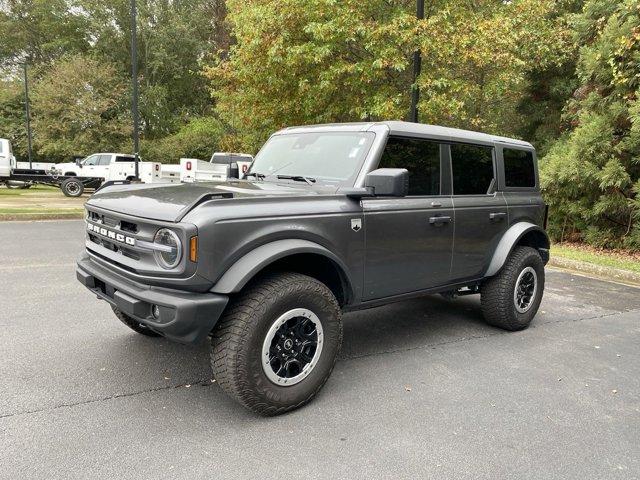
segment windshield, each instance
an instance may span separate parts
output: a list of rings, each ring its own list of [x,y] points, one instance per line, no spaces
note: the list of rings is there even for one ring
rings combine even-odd
[[[375,136],[372,132],[316,132],[311,133],[296,133],[276,135],[270,138],[257,155],[249,173],[275,178],[280,177],[304,177],[322,183],[346,185],[352,185],[370,148]]]

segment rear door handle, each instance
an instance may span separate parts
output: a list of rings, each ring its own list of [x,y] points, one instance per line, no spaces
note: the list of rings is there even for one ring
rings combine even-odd
[[[429,223],[433,225],[439,225],[452,222],[451,221],[451,217],[449,216],[435,216],[429,218]]]
[[[495,213],[490,213],[489,216],[490,220],[500,221],[501,220],[505,218],[507,214],[503,212],[493,212]]]

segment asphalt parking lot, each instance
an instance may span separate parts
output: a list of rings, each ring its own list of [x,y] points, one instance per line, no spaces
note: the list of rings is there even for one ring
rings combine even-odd
[[[82,222],[0,223],[0,380],[0,478],[257,478],[406,478],[623,479],[640,478],[640,290],[548,269],[547,286],[541,311],[529,330],[509,334],[482,323],[477,296],[450,301],[435,296],[346,315],[343,351],[331,378],[316,400],[303,409],[275,418],[260,418],[227,399],[211,379],[206,345],[186,346],[140,336],[119,323],[105,303],[96,301],[75,279],[74,260],[83,244]]]

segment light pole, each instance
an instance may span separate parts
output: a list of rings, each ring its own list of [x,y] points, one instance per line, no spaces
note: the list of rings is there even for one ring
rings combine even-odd
[[[27,64],[26,59],[23,64],[24,76],[25,103],[25,113],[26,121],[27,139],[28,153],[29,165],[29,169],[32,169],[32,136],[30,124],[30,109],[29,100],[28,85]]]
[[[139,125],[138,102],[138,89],[137,66],[137,43],[136,0],[131,0],[131,51],[132,73],[132,106],[133,128],[134,158],[134,164],[135,168],[134,173],[136,182],[139,180]]]
[[[418,78],[421,71],[421,53],[419,48],[414,52],[413,61],[413,80],[411,96],[411,107],[409,116],[409,120],[417,123],[419,114],[418,110],[419,94]],[[424,0],[417,0],[416,9],[416,17],[420,20],[424,19]]]

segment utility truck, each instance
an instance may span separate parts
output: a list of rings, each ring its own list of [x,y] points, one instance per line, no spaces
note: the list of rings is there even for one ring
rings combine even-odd
[[[214,152],[209,162],[192,158],[180,158],[180,182],[187,182],[212,181],[219,180],[223,181],[229,178],[242,178],[251,165],[253,158],[251,155],[242,153]]]
[[[65,176],[84,176],[97,177],[101,178],[105,181],[114,180],[131,180],[135,178],[135,156],[130,154],[114,153],[96,153],[75,162],[57,163],[54,168]],[[156,162],[145,162],[139,161],[140,178],[147,177],[142,181],[154,181],[153,171],[160,171],[160,164]],[[160,177],[159,174],[156,179]]]

